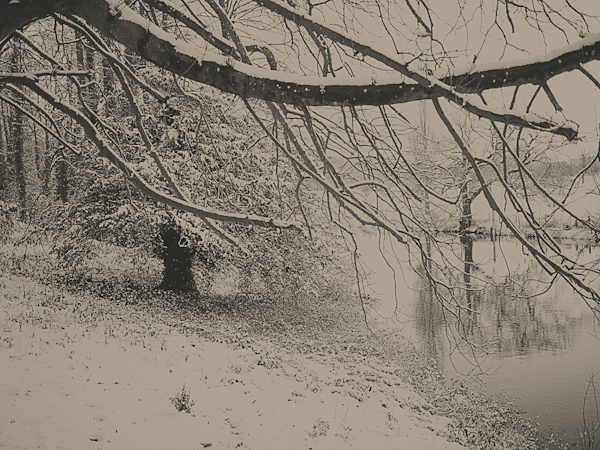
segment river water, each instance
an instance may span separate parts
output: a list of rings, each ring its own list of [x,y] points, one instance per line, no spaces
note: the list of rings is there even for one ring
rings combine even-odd
[[[369,317],[381,329],[397,331],[409,339],[451,377],[459,373],[480,373],[489,393],[503,392],[517,398],[529,417],[536,418],[542,432],[560,432],[564,441],[570,444],[580,443],[579,432],[582,428],[584,401],[591,376],[600,372],[600,328],[592,310],[564,281],[548,285],[549,277],[522,248],[516,240],[503,237],[499,240],[446,238],[449,245],[456,249],[456,279],[462,282],[461,288],[453,291],[457,301],[466,307],[457,318],[442,308],[429,282],[422,275],[425,269],[420,259],[408,254],[403,246],[392,244],[375,234],[365,233],[358,238],[361,264],[366,276],[364,288],[370,299]],[[600,260],[600,248],[584,248],[574,243],[565,245],[566,250],[590,261]],[[598,421],[592,392],[587,395],[586,419],[592,428]],[[600,393],[600,373],[596,380],[596,388]],[[466,257],[472,264],[457,262]],[[600,440],[600,430],[594,438]]]

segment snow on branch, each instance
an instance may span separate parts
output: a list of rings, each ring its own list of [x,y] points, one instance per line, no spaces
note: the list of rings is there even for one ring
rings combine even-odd
[[[388,104],[396,102],[399,91],[406,95],[419,85],[434,96],[443,96],[469,111],[482,117],[518,126],[543,130],[574,139],[578,133],[572,124],[541,118],[533,114],[527,115],[491,109],[480,103],[471,101],[455,89],[439,80],[412,70],[395,58],[343,34],[306,18],[307,27],[338,41],[343,44],[357,47],[359,51],[381,61],[417,83],[387,85],[381,88],[371,80],[348,79],[342,83],[319,77],[303,77],[259,68],[237,61],[233,58],[208,53],[200,54],[194,46],[184,42],[145,19],[122,3],[115,0],[96,0],[67,7],[70,11],[60,11],[64,14],[73,13],[83,18],[103,32],[137,53],[144,58],[172,72],[245,98],[254,98],[281,103],[313,105],[374,104]],[[298,15],[283,3],[270,0],[260,0],[261,4],[277,6],[276,11],[284,17],[289,16],[299,20]]]
[[[84,2],[44,2],[37,0],[8,4],[7,0],[0,0],[0,9],[8,8],[4,18],[0,16],[0,39],[5,38],[13,23],[30,8],[32,13],[44,9],[37,3],[45,3],[47,12],[78,16],[149,61],[174,73],[244,98],[254,98],[280,103],[311,106],[334,105],[379,105],[410,102],[423,99],[443,97],[478,116],[512,125],[543,130],[572,139],[577,138],[577,129],[573,124],[559,120],[490,108],[464,95],[470,93],[478,93],[491,89],[529,83],[542,84],[550,78],[566,71],[578,69],[581,63],[597,59],[600,54],[600,35],[591,35],[572,45],[539,57],[515,62],[471,67],[446,76],[425,74],[410,68],[394,54],[365,43],[314,19],[303,15],[279,0],[255,0],[261,5],[307,29],[323,35],[387,65],[400,73],[395,75],[341,79],[337,77],[302,76],[259,68],[237,61],[234,57],[208,53],[178,39],[173,34],[163,30],[127,7],[124,2],[116,0],[91,0]],[[214,42],[206,35],[207,43],[232,50],[231,45],[219,38]],[[168,12],[168,3],[155,0],[147,0],[151,3],[160,4],[164,12]],[[203,27],[199,24],[195,30],[198,34]],[[175,16],[183,18],[180,9]]]
[[[550,79],[558,75],[575,70],[580,70],[582,64],[600,59],[600,33],[594,33],[572,44],[542,55],[516,60],[474,65],[457,70],[450,76],[442,79],[455,87],[458,91],[466,93],[479,93],[489,89],[527,84],[541,85]]]
[[[294,222],[278,220],[271,218],[248,214],[231,213],[201,206],[161,192],[151,185],[126,161],[114,151],[110,147],[101,134],[89,119],[80,111],[68,103],[60,99],[40,85],[37,78],[31,75],[16,75],[12,76],[5,74],[1,82],[19,85],[24,85],[59,111],[75,120],[84,130],[86,135],[96,146],[101,156],[105,157],[127,176],[128,180],[149,198],[178,210],[190,213],[201,218],[212,219],[224,222],[236,223],[249,226],[257,226],[271,228],[299,230],[301,226]]]
[[[253,0],[258,4],[305,28],[306,30],[316,32],[327,37],[333,41],[353,49],[355,53],[360,53],[388,66],[424,88],[431,93],[434,98],[443,97],[473,114],[494,121],[498,121],[517,126],[542,130],[565,136],[569,139],[575,139],[577,135],[577,130],[574,124],[563,121],[559,122],[548,119],[544,119],[534,114],[529,113],[525,114],[512,111],[508,112],[500,109],[492,109],[481,103],[472,101],[453,86],[434,76],[412,68],[395,54],[388,51],[384,48],[370,43],[366,43],[340,30],[335,30],[316,18],[301,13],[280,0]]]

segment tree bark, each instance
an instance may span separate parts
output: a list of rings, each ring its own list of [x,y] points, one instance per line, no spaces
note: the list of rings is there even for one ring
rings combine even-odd
[[[102,58],[102,92],[104,108],[103,114],[108,115],[115,112],[115,98],[112,90],[114,87],[114,75],[109,63],[106,58]]]
[[[163,274],[163,278],[160,289],[178,292],[186,292],[195,291],[196,287],[192,270],[193,253],[191,248],[181,245],[181,230],[175,223],[169,222],[161,226],[160,235],[162,242],[162,257],[164,265]]]
[[[41,170],[41,179],[42,192],[48,192],[48,188],[50,184],[50,179],[52,167],[51,146],[51,137],[50,133],[46,132],[45,135],[45,152],[43,160],[43,164]]]
[[[459,221],[459,231],[461,235],[467,232],[471,228],[473,224],[472,211],[472,204],[473,198],[469,195],[464,195],[461,201],[461,213]]]
[[[460,240],[463,250],[464,270],[463,277],[465,297],[467,308],[467,317],[462,319],[462,325],[466,336],[472,336],[477,322],[477,317],[479,305],[479,294],[472,280],[472,273],[475,267],[473,256],[473,237],[470,235],[461,235]]]
[[[68,164],[66,160],[64,155],[62,155],[56,164],[56,195],[57,199],[64,203],[67,203],[69,198],[68,191]]]

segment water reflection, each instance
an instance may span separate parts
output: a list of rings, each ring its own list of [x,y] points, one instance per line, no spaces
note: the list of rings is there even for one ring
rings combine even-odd
[[[526,355],[543,351],[559,352],[570,350],[581,335],[585,317],[591,318],[585,310],[572,306],[577,300],[567,287],[558,283],[554,286],[549,285],[544,273],[520,251],[518,243],[512,242],[476,241],[470,236],[461,236],[460,243],[462,267],[461,282],[445,293],[440,287],[435,288],[429,278],[425,276],[426,270],[435,272],[435,267],[417,266],[418,275],[416,290],[418,294],[414,305],[415,331],[424,351],[441,365],[448,350],[445,337],[451,336],[449,347],[472,345],[481,348],[482,354],[491,353],[500,358]],[[505,270],[499,270],[497,254],[502,254]],[[480,255],[475,255],[475,249],[479,250]]]
[[[600,371],[600,342],[597,322],[589,306],[564,282],[550,283],[551,279],[524,250],[518,241],[504,238],[498,241],[475,239],[469,236],[451,239],[445,243],[454,250],[455,259],[442,264],[430,245],[426,245],[430,258],[421,259],[419,264],[414,263],[415,258],[399,247],[387,250],[394,258],[389,258],[386,264],[378,263],[381,240],[375,245],[374,236],[366,236],[363,245],[364,256],[373,274],[368,281],[374,297],[380,300],[373,308],[372,320],[389,329],[400,328],[404,336],[414,341],[418,348],[452,376],[456,371],[464,373],[481,371],[494,374],[484,378],[491,393],[501,390],[518,397],[530,417],[537,417],[542,430],[550,427],[567,430],[566,440],[570,443],[578,441],[577,427],[582,424],[582,404],[590,375]],[[600,261],[600,249],[575,245],[569,250],[591,261]],[[445,282],[434,286],[427,273]],[[387,266],[395,258],[396,266]],[[401,274],[392,282],[393,274]]]
[[[430,280],[425,276],[425,271],[423,266],[418,268],[420,286],[415,290],[418,292],[418,299],[415,303],[415,309],[414,313],[415,323],[415,327],[420,343],[421,350],[424,353],[441,368],[443,368],[444,362],[444,354],[446,350],[445,340],[443,332],[445,325],[442,307],[439,302],[434,291],[434,287]]]

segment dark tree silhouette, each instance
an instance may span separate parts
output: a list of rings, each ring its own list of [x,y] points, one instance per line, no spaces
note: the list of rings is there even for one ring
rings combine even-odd
[[[193,250],[188,246],[182,245],[182,235],[181,230],[177,225],[172,222],[168,222],[161,225],[160,235],[162,243],[161,255],[164,263],[163,276],[161,287],[162,289],[180,292],[192,291],[196,289],[192,270]]]

